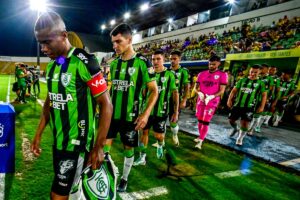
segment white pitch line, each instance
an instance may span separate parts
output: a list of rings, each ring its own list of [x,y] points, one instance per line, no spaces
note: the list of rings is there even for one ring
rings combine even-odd
[[[9,103],[10,101],[10,86],[11,80],[11,76],[9,76],[8,86],[7,93],[6,102]]]
[[[297,159],[294,159],[286,161],[279,163],[280,164],[286,166],[290,166],[300,163],[300,158],[295,158]]]
[[[236,171],[231,171],[219,173],[213,174],[219,178],[223,179],[228,178],[239,176],[240,176],[251,173],[251,171],[249,170],[234,170]]]
[[[5,190],[5,173],[0,173],[0,200],[4,200]]]
[[[144,191],[133,192],[129,193],[118,193],[122,200],[137,200],[150,198],[150,197],[163,195],[168,193],[168,191],[166,187],[162,186],[160,187],[152,188],[148,190]]]

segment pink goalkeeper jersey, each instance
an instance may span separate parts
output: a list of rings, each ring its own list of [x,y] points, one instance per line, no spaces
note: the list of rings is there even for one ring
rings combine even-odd
[[[205,95],[206,98],[206,95],[213,95],[220,91],[220,85],[227,85],[228,79],[227,73],[226,73],[222,71],[218,70],[212,73],[207,70],[202,72],[201,72],[198,74],[197,83],[199,83],[200,87],[200,91]],[[220,101],[220,97],[218,96],[210,101],[208,104],[208,106],[210,106],[217,107]],[[200,101],[199,97],[198,99],[198,104],[204,104],[204,102]]]

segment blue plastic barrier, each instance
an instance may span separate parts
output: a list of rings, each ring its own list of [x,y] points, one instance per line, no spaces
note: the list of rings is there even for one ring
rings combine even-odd
[[[15,112],[13,106],[10,104],[4,103],[0,103],[0,173],[14,173],[15,171]]]

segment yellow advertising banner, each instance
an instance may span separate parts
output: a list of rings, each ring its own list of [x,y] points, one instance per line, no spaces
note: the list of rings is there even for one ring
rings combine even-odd
[[[244,53],[232,54],[227,54],[226,57],[225,61],[238,60],[244,60],[261,59],[280,58],[296,57],[300,57],[300,48],[296,48],[298,49],[280,50],[273,51],[257,52]]]

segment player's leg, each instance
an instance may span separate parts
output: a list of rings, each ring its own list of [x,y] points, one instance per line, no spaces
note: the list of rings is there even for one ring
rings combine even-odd
[[[169,105],[169,115],[170,127],[172,134],[172,139],[174,144],[178,147],[179,145],[179,141],[178,134],[179,128],[178,121],[176,122],[172,122],[170,121],[172,116],[174,112],[174,106],[172,98],[171,99]],[[180,113],[179,111],[178,118],[179,118]]]
[[[115,120],[111,120],[110,128],[109,129],[106,139],[105,144],[103,150],[104,153],[109,153],[111,149],[112,143],[113,145],[113,140],[116,138],[117,134],[121,129],[121,127],[120,122]]]
[[[236,135],[239,131],[238,124],[236,122],[240,117],[240,112],[242,111],[239,111],[239,108],[236,107],[232,108],[232,109],[228,117],[229,118],[229,122],[233,129],[230,133],[229,136],[232,137]]]
[[[142,132],[142,136],[141,134],[138,150],[140,154],[139,158],[135,161],[134,160],[133,166],[144,165],[146,164],[147,144],[148,146],[149,129],[146,124],[146,130],[145,128]],[[149,124],[149,121],[148,122]]]
[[[273,126],[275,126],[275,127],[279,125],[279,123],[281,120],[283,116],[285,108],[287,104],[287,101],[285,101],[279,100],[276,106],[277,108],[277,110],[274,115],[274,119]]]
[[[209,124],[216,110],[216,107],[210,106],[205,106],[203,113],[202,122],[201,128],[199,132],[200,133],[199,137],[199,141],[196,145],[195,148],[201,149],[202,145],[203,142],[207,135],[209,128]]]
[[[127,188],[128,178],[129,175],[134,161],[134,147],[138,147],[138,139],[139,141],[138,131],[135,130],[135,124],[131,123],[125,123],[120,132],[122,142],[124,146],[124,158],[123,173],[119,184],[117,188],[118,193],[119,192],[125,192]]]
[[[166,127],[167,117],[155,117],[153,125],[154,135],[157,140],[158,146],[157,145],[157,150],[156,154],[159,159],[163,158],[164,139],[165,137]]]
[[[253,118],[253,114],[254,114],[252,110],[250,109],[244,109],[239,112],[242,112],[240,125],[240,129],[238,138],[236,140],[236,145],[242,146],[241,145],[243,144],[243,140],[246,135],[247,134],[249,129],[249,125]]]
[[[198,102],[197,101],[196,116],[198,120],[198,130],[199,134],[197,138],[193,139],[195,140],[193,141],[197,143],[200,142],[201,129],[202,127],[204,112],[205,104],[200,104],[202,103]]]

